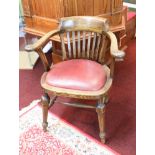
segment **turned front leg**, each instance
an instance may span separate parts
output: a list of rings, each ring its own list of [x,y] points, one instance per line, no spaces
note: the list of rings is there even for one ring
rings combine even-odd
[[[50,99],[50,98],[46,92],[42,97],[41,99],[42,105],[43,120],[42,126],[44,131],[47,131],[48,121],[47,123],[48,114],[48,110]]]
[[[105,143],[105,106],[104,102],[105,98],[104,100],[100,99],[96,108],[97,115],[98,115],[99,129],[100,131],[99,135],[102,143]]]

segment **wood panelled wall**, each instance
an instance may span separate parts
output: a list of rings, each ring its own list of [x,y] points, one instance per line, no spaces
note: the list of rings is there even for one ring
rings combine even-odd
[[[25,22],[27,27],[33,28],[36,29],[40,29],[44,27],[48,30],[55,29],[58,25],[58,21],[61,17],[72,16],[83,15],[98,16],[105,17],[109,18],[111,26],[112,25],[117,25],[121,23],[122,18],[123,0],[22,0],[24,16]]]

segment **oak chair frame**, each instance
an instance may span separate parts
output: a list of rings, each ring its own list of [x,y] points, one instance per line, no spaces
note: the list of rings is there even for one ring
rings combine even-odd
[[[76,103],[62,103],[69,106],[85,108],[95,108],[98,116],[99,127],[100,133],[99,135],[102,143],[105,143],[105,108],[108,101],[108,92],[112,84],[114,71],[115,61],[122,61],[125,55],[125,53],[119,50],[118,47],[117,40],[114,34],[110,30],[109,32],[109,27],[108,20],[103,18],[98,17],[84,16],[74,16],[70,17],[61,18],[60,23],[58,29],[49,32],[42,37],[35,43],[32,45],[28,45],[24,48],[28,51],[36,51],[39,55],[43,63],[45,72],[43,74],[41,80],[41,86],[44,90],[44,94],[41,99],[42,103],[43,115],[43,122],[42,124],[44,132],[45,130],[46,132],[48,124],[47,121],[48,114],[48,110],[56,101],[57,96],[63,96],[72,98],[85,99],[98,100],[97,104],[93,106],[92,105]],[[99,36],[102,37],[104,34],[110,42],[109,47],[107,53],[109,52],[108,61],[104,61],[102,50],[103,51],[102,45],[100,51],[100,55],[98,51],[98,56],[92,56],[91,59],[98,62],[98,63],[102,64],[105,71],[107,75],[107,79],[104,87],[99,90],[95,91],[86,91],[60,88],[48,85],[45,81],[46,76],[49,70],[53,68],[50,65],[45,55],[42,50],[45,45],[47,44],[51,37],[59,35],[61,40],[63,60],[73,59],[80,58],[86,59],[90,59],[88,52],[90,51],[90,41],[96,39],[95,36]],[[69,45],[72,41],[72,48],[73,50],[72,57],[69,57],[69,54],[66,53],[71,51],[71,46]],[[81,48],[81,40],[83,44],[82,48],[82,52],[85,52],[85,54],[81,53],[80,57],[79,55]],[[72,33],[72,38],[70,41],[67,34]],[[67,43],[63,36],[65,32],[67,35]],[[84,46],[86,46],[86,38],[88,39],[87,44],[87,52]],[[85,33],[90,34],[91,31],[92,35],[88,35],[87,38]],[[66,45],[68,42],[68,52],[66,49]],[[83,37],[81,38],[81,30],[83,33]],[[92,47],[95,52],[94,45]],[[101,43],[101,37],[99,42]],[[51,95],[55,95],[52,98]],[[98,50],[99,52],[99,47]]]

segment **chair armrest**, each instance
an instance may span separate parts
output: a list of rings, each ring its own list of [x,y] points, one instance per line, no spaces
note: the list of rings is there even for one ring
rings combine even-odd
[[[125,56],[125,52],[118,49],[117,39],[115,35],[111,32],[109,32],[111,31],[107,32],[109,39],[110,37],[111,42],[110,51],[111,55],[116,59],[114,60],[121,61],[123,60]]]
[[[36,43],[28,45],[25,46],[25,50],[28,51],[34,51],[38,53],[39,57],[40,57],[42,62],[44,66],[44,70],[46,71],[50,70],[50,66],[46,56],[44,52],[43,54],[42,48],[46,45],[49,40],[49,38],[50,38],[55,35],[59,33],[61,31],[57,30],[52,30],[54,31],[51,31],[46,34],[37,41]]]
[[[36,42],[36,43],[28,45],[25,46],[25,50],[28,51],[37,51],[37,50],[42,48],[42,47],[46,45],[46,43],[50,40],[48,39],[55,35],[59,33],[61,31],[57,30],[53,30],[47,33]]]

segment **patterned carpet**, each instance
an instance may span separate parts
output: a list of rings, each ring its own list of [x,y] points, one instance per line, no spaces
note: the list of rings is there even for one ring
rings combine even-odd
[[[34,101],[34,102],[30,104],[31,105],[24,109],[20,112],[20,137],[19,141],[20,143],[19,154],[22,155],[120,155],[114,151],[106,146],[98,142],[94,139],[81,131],[62,120],[50,112],[48,117],[49,123],[47,132],[43,132],[41,124],[42,122],[42,110],[38,103],[40,103],[38,101]]]

